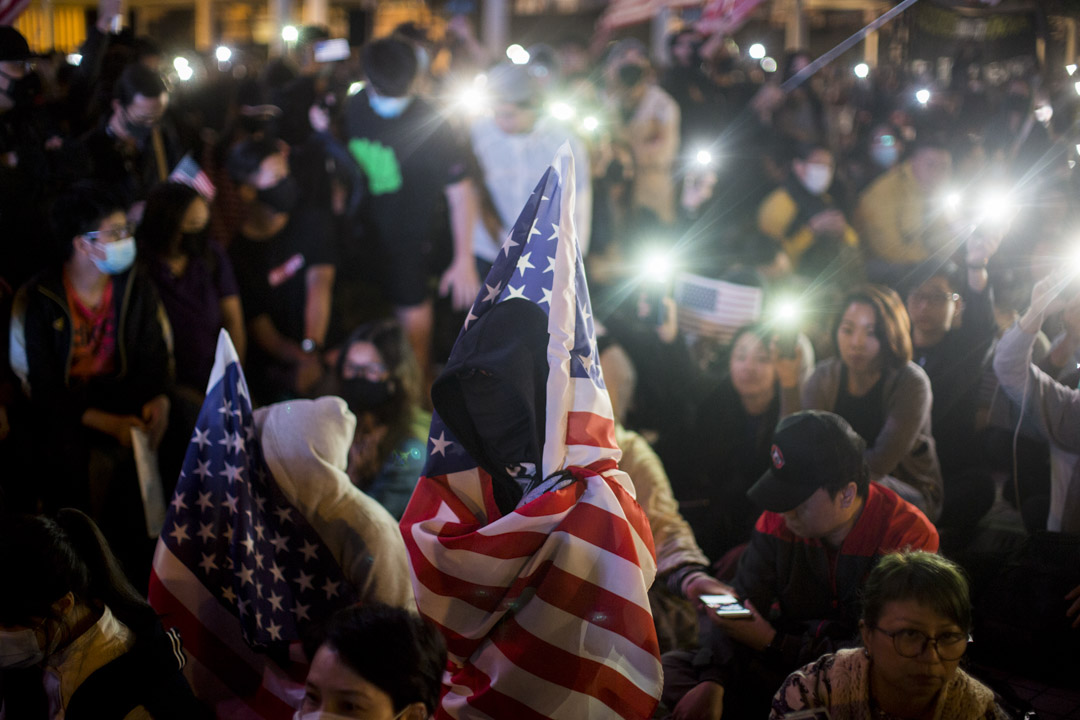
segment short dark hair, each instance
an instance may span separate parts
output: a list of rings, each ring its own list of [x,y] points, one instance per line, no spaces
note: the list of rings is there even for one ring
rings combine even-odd
[[[368,603],[362,606],[351,606],[338,611],[329,621],[319,643],[308,647],[311,658],[322,645],[331,647],[351,670],[390,696],[394,711],[398,712],[415,702],[422,702],[430,714],[434,711],[439,701],[442,675],[446,664],[446,642],[432,625],[403,609],[376,603]]]
[[[964,631],[970,631],[972,624],[972,612],[967,578],[963,570],[955,563],[939,555],[920,550],[906,550],[883,556],[870,573],[862,589],[863,611],[862,620],[870,628],[876,627],[885,605],[890,602],[912,600],[926,606],[957,624]]]
[[[835,346],[838,332],[844,314],[851,304],[858,303],[869,305],[873,310],[875,317],[875,335],[880,343],[885,367],[896,369],[912,360],[913,352],[911,338],[911,323],[903,302],[895,290],[883,285],[867,284],[853,289],[844,296],[835,320],[832,336]],[[835,348],[839,356],[839,346]]]
[[[55,198],[51,206],[50,219],[56,257],[63,262],[71,257],[74,237],[97,230],[103,220],[115,212],[124,212],[124,205],[108,187],[94,181],[80,181]]]
[[[391,37],[373,41],[364,47],[362,55],[364,73],[378,94],[390,97],[400,97],[406,95],[418,72],[418,61],[415,46],[404,40]]]
[[[826,491],[830,498],[834,498],[851,483],[855,483],[858,497],[864,498],[868,496],[870,481],[870,469],[865,457],[866,442],[845,422],[846,429],[845,434],[852,445],[851,451],[837,453],[841,459],[840,471],[821,486]]]
[[[950,289],[954,292],[961,290],[966,284],[961,270],[957,264],[949,260],[943,263],[935,261],[924,263],[916,267],[903,282],[898,289],[905,298],[929,281],[936,277],[941,277],[947,282]]]
[[[277,141],[264,137],[245,140],[236,145],[230,152],[225,166],[233,182],[241,185],[249,184],[251,175],[258,171],[261,164],[266,158],[281,152],[281,148]]]
[[[168,91],[161,75],[138,62],[127,66],[121,74],[115,85],[114,96],[122,106],[127,107],[134,101],[136,95],[141,95],[148,98],[155,98]]]

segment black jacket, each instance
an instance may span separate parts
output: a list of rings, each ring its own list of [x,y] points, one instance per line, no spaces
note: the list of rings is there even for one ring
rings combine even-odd
[[[141,415],[141,408],[146,402],[170,389],[173,375],[170,328],[155,287],[141,272],[133,270],[114,276],[113,298],[117,333],[117,370],[108,377],[96,378],[84,383],[73,380],[70,375],[73,344],[71,314],[63,284],[61,267],[54,267],[38,276],[21,290],[16,312],[23,307],[23,323],[14,327],[16,346],[24,347],[27,379],[36,417],[46,427],[68,427],[79,424],[86,409],[95,408],[112,413]]]

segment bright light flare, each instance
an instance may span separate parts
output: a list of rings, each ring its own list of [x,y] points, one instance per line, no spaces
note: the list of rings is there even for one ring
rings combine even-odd
[[[950,211],[957,211],[960,207],[963,199],[962,194],[958,191],[947,192],[943,199],[943,202],[946,209]]]
[[[190,65],[186,65],[176,69],[177,75],[180,80],[185,82],[190,80],[194,74],[194,69]]]
[[[1053,109],[1051,105],[1047,104],[1042,104],[1035,108],[1034,114],[1037,121],[1044,124],[1049,122],[1053,116]]]
[[[298,29],[292,25],[282,27],[281,34],[282,39],[287,43],[295,43],[298,39]]]
[[[671,279],[675,271],[675,264],[672,255],[666,250],[655,248],[645,253],[641,265],[641,271],[644,278],[652,282],[665,283]]]
[[[1074,75],[1077,69],[1077,64],[1068,64],[1065,68],[1069,76]]]
[[[1013,210],[1013,202],[1008,192],[1000,189],[991,189],[981,196],[977,204],[978,218],[979,222],[987,222],[997,224],[1001,223],[1009,218]]]
[[[800,305],[796,300],[790,299],[779,301],[774,308],[772,313],[774,322],[785,327],[792,327],[796,325],[802,314]]]
[[[516,43],[509,46],[506,51],[507,58],[513,63],[517,65],[526,65],[530,60],[530,53],[519,44]]]
[[[599,120],[594,116],[590,115],[583,118],[582,123],[583,128],[590,133],[596,131],[599,126]]]
[[[870,69],[867,63],[859,63],[854,66],[853,71],[856,77],[863,79],[867,78],[869,74]]]
[[[749,47],[748,52],[749,57],[756,60],[762,60],[766,55],[766,49],[764,45],[760,43],[754,43]]]
[[[173,65],[174,69],[179,73],[182,68],[190,67],[190,64],[186,57],[180,56],[174,58]]]
[[[572,119],[576,115],[576,111],[570,104],[563,101],[556,101],[551,104],[549,108],[550,114],[556,119],[562,121],[567,121]]]
[[[223,63],[229,62],[232,57],[232,50],[226,46],[218,46],[215,51],[215,56],[218,62]]]
[[[451,98],[451,103],[456,110],[464,112],[470,115],[478,116],[487,112],[492,107],[492,100],[487,87],[488,77],[482,73],[477,75],[469,82],[461,84],[455,89]]]
[[[697,163],[702,166],[707,166],[711,165],[713,161],[713,157],[710,151],[706,149],[701,149],[697,151],[695,158]]]
[[[355,82],[353,83],[349,83],[349,88],[346,92],[350,95],[358,95],[360,91],[364,89],[364,82]]]
[[[760,61],[760,65],[763,70],[768,73],[773,73],[777,71],[778,67],[776,60],[771,57],[766,57]]]
[[[918,90],[915,94],[916,101],[925,106],[928,104],[931,98],[931,94],[929,90],[924,88]]]
[[[68,64],[75,66],[79,66],[83,60],[83,56],[78,53],[72,53],[67,55],[66,60]]]

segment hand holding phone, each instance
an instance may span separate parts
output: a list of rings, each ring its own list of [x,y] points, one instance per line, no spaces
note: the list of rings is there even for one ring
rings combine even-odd
[[[733,619],[748,618],[752,618],[752,612],[741,604],[735,596],[728,594],[721,594],[719,595],[702,595],[699,600],[707,607],[719,616],[725,618]]]

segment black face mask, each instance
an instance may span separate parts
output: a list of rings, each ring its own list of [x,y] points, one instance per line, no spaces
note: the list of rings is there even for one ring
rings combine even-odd
[[[180,245],[181,250],[186,254],[190,256],[200,256],[206,251],[208,244],[208,228],[203,228],[202,230],[184,233],[181,234]]]
[[[540,463],[538,442],[533,425],[533,420],[517,402],[507,402],[506,386],[496,378],[477,373],[462,380],[464,405],[474,425],[484,458],[475,458],[494,477],[522,479],[534,477]]]
[[[373,381],[362,377],[342,381],[340,396],[344,399],[352,412],[356,415],[366,412],[372,412],[380,409],[396,396],[398,384],[395,380],[391,379],[380,381]]]
[[[257,197],[259,202],[266,205],[278,213],[290,213],[295,206],[298,200],[299,193],[298,186],[294,178],[286,177],[277,184],[269,188],[258,190]]]

